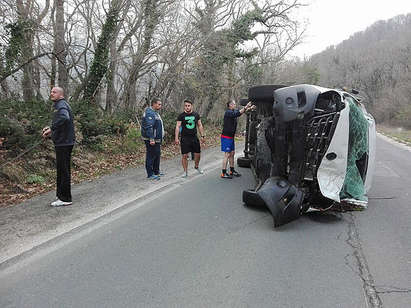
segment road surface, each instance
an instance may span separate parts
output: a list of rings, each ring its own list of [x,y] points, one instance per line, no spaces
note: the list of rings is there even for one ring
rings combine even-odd
[[[252,187],[254,182],[249,169],[239,169],[244,176],[230,180],[218,179],[219,169],[208,170],[204,175],[180,182],[155,192],[95,221],[57,238],[35,252],[0,271],[0,307],[317,307],[405,307],[411,307],[411,206],[409,190],[411,186],[411,150],[393,144],[379,137],[377,141],[377,158],[375,175],[368,210],[360,212],[311,214],[275,230],[269,212],[245,207],[241,199],[242,190]]]

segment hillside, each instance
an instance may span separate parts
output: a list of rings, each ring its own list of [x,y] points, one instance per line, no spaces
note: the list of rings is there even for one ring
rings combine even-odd
[[[41,128],[47,125],[50,117],[44,102],[33,102],[29,104],[15,101],[10,103],[3,102],[0,106],[0,113],[4,115],[0,119],[0,139],[0,207],[13,205],[44,192],[55,189],[55,155],[53,145],[50,139],[42,140],[41,135]],[[77,144],[73,149],[72,170],[72,183],[79,183],[93,179],[123,169],[142,165],[145,160],[145,146],[141,139],[138,125],[133,121],[134,115],[127,118],[123,115],[104,116],[93,112],[79,112],[79,104],[73,103],[72,107],[75,112],[76,136]],[[180,154],[180,148],[174,144],[175,112],[166,110],[162,112],[166,133],[165,141],[162,147],[162,159],[168,159]],[[219,136],[221,132],[221,126],[203,119],[203,122],[207,137],[203,148],[219,145]]]
[[[315,84],[332,88],[340,88],[344,87],[358,89],[364,98],[364,103],[369,111],[374,115],[378,124],[383,124],[387,126],[399,126],[407,129],[411,128],[411,14],[406,15],[400,15],[385,21],[379,21],[370,26],[365,30],[354,34],[348,39],[335,46],[331,46],[323,51],[304,60],[297,59],[287,60],[276,66],[275,77],[275,83],[286,84],[295,84],[304,83]]]
[[[376,118],[377,122],[411,128],[411,14],[397,16],[389,20],[376,22],[364,31],[356,33],[346,40],[339,44],[311,57],[308,63],[318,72],[320,84],[331,87],[340,86],[345,86],[358,89],[366,99],[367,106]]]

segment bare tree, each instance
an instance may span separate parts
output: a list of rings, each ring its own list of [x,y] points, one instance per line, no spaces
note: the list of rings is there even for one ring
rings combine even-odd
[[[127,82],[125,86],[124,97],[124,105],[126,109],[130,109],[132,103],[136,101],[136,83],[138,79],[141,75],[140,71],[141,71],[143,65],[148,59],[148,54],[152,46],[152,42],[155,29],[158,25],[160,21],[161,11],[161,0],[144,0],[142,5],[144,29],[142,35],[142,39],[141,43],[138,47],[137,53],[133,55],[132,62],[129,72],[129,76]]]
[[[109,47],[116,31],[120,14],[126,0],[112,0],[110,9],[109,10],[100,35],[97,44],[93,60],[89,72],[84,80],[84,82],[77,91],[76,95],[84,89],[84,93],[83,98],[88,101],[92,101],[102,80],[106,73],[108,68],[108,63]]]
[[[269,50],[277,55],[269,58],[278,61],[299,42],[302,33],[297,22],[290,17],[292,11],[297,9],[302,5],[297,1],[249,1],[208,0],[204,2],[202,7],[200,1],[196,2],[194,18],[201,34],[202,44],[200,66],[200,75],[204,89],[199,95],[205,98],[203,111],[203,115],[207,117],[215,104],[224,96],[228,98],[234,96],[242,78],[236,69],[238,62],[245,59],[258,58],[258,48],[246,47],[245,42],[255,42],[260,48],[260,56]]]
[[[66,67],[66,60],[67,54],[65,40],[65,23],[64,0],[54,0],[55,12],[56,15],[55,20],[55,48],[54,52],[57,56],[58,64],[58,85],[66,90],[66,95],[68,95],[68,89],[69,91],[68,82],[68,75]]]
[[[18,18],[17,21],[23,28],[23,36],[24,40],[22,42],[22,61],[26,61],[33,58],[34,35],[43,19],[47,14],[50,4],[50,0],[45,0],[45,5],[43,9],[41,9],[38,3],[34,0],[30,0],[23,2],[23,0],[16,0],[16,5]],[[23,68],[23,81],[22,79],[23,96],[24,100],[30,100],[34,99],[33,82],[33,62],[28,62]]]
[[[229,97],[244,93],[246,87],[256,82],[263,81],[265,76],[270,76],[270,72],[299,41],[301,34],[300,25],[290,17],[292,12],[301,6],[297,0],[272,1],[264,0],[253,1],[239,0],[101,0],[97,1],[79,0],[53,0],[49,11],[49,0],[3,0],[0,4],[0,17],[8,24],[21,23],[23,27],[24,42],[19,56],[0,63],[0,81],[2,94],[23,90],[26,99],[46,92],[44,84],[51,85],[59,84],[72,94],[71,99],[75,101],[81,98],[95,102],[110,114],[119,108],[132,109],[140,108],[150,96],[160,96],[168,107],[177,109],[184,96],[193,96],[203,116],[208,116],[213,108]],[[0,40],[8,35],[0,25]],[[16,79],[9,78],[5,79],[13,73]],[[9,62],[12,66],[6,67]]]

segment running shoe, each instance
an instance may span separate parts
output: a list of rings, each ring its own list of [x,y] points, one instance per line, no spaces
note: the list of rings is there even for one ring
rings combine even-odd
[[[226,173],[221,173],[221,178],[232,179],[232,176]]]
[[[52,205],[50,206],[54,207],[67,206],[72,204],[72,202],[66,202],[59,199],[58,199],[50,204]]]
[[[242,175],[239,173],[235,170],[234,170],[231,172],[230,173],[231,176],[239,177]]]

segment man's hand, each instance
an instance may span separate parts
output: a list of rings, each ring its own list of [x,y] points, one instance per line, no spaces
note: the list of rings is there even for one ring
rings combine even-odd
[[[49,137],[51,135],[51,131],[50,127],[46,126],[48,127],[44,127],[42,131],[42,137],[45,138]]]
[[[257,107],[256,106],[251,103],[253,102],[250,102],[245,106],[246,112],[251,111],[257,110],[256,109]]]
[[[179,139],[175,139],[175,144],[178,145],[180,144],[180,140]]]
[[[150,140],[150,145],[153,146],[155,145],[155,141],[154,140]]]
[[[200,141],[203,146],[205,143],[205,136],[201,136]]]

